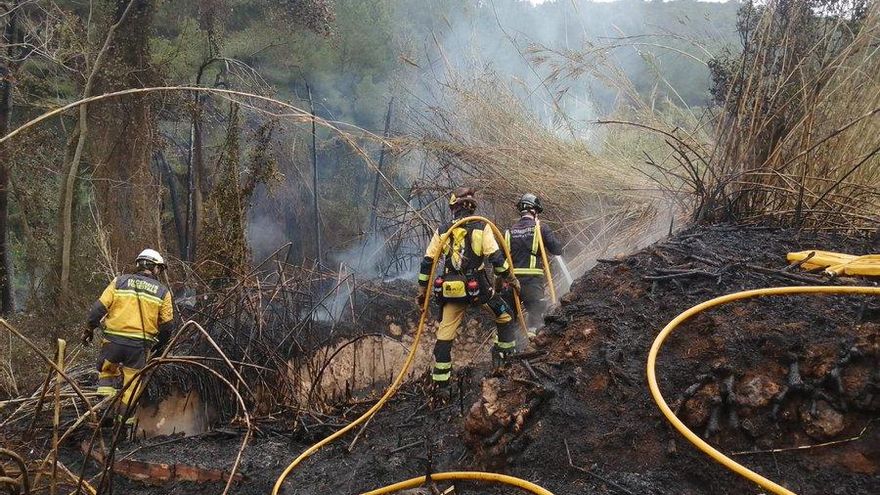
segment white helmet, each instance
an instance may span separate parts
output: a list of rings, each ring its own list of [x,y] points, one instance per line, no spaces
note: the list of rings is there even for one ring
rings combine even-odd
[[[164,259],[160,253],[155,250],[149,248],[144,250],[136,257],[136,263],[145,262],[151,263],[159,266],[165,268],[165,263]]]

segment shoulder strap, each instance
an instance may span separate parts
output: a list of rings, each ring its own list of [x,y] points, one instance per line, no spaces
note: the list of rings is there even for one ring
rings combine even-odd
[[[449,258],[447,258],[447,270],[451,268],[459,272],[464,272],[469,270],[475,268],[472,264],[482,260],[482,255],[477,254],[474,250],[472,244],[475,231],[484,229],[485,222],[479,221],[470,221],[455,228],[464,230],[464,236],[460,238],[462,252],[457,254],[453,253],[454,244],[456,240],[454,235],[450,235],[442,247],[442,252],[447,256],[451,257],[460,256],[460,260],[463,264],[457,268],[453,267],[449,264]],[[455,222],[451,222],[446,228],[447,233]]]
[[[541,228],[540,221],[535,217],[534,224],[533,237],[531,251],[533,256],[537,256],[539,253],[542,240],[541,235]]]

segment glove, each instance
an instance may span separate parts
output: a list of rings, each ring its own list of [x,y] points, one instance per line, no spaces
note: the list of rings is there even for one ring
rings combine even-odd
[[[416,300],[419,307],[423,307],[425,302],[427,291],[427,287],[421,287],[417,296]]]
[[[161,356],[164,351],[166,346],[167,346],[168,342],[167,340],[159,340],[154,344],[150,350],[151,357]]]
[[[87,327],[82,330],[80,337],[82,345],[86,346],[91,344],[93,337],[94,329]]]
[[[512,287],[517,294],[521,291],[521,284],[517,278],[511,273],[507,279],[506,281],[510,287]]]
[[[502,294],[510,290],[510,286],[508,285],[507,280],[496,275],[495,278],[495,294]]]

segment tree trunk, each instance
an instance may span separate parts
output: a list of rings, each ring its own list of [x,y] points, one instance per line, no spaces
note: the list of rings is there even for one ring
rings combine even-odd
[[[75,199],[76,182],[88,135],[89,105],[83,104],[78,107],[79,117],[74,133],[70,137],[62,175],[61,191],[59,200],[57,237],[58,239],[56,272],[58,276],[57,293],[59,303],[68,301],[71,266],[71,257],[73,246]],[[128,20],[137,0],[128,0],[124,2],[116,1],[119,16],[114,16],[115,23],[109,26],[102,46],[95,58],[83,91],[83,97],[92,96],[99,72],[104,70],[105,63],[115,39],[116,33],[121,25]]]
[[[204,144],[202,128],[202,123],[204,108],[201,94],[194,91],[189,154],[188,158],[186,240],[184,259],[191,262],[196,261],[198,242],[202,235],[202,228],[204,221],[204,198],[208,196],[207,178],[204,166]],[[195,86],[202,86],[202,79],[207,68],[212,64],[221,60],[211,56],[199,67],[196,77]],[[208,37],[214,37],[210,33]]]
[[[11,270],[8,252],[8,209],[10,165],[8,143],[2,143],[0,147],[0,313],[7,316],[13,309]],[[3,42],[8,46],[6,63],[0,70],[0,127],[0,136],[5,136],[9,131],[13,106],[12,95],[13,80],[12,73],[16,50],[17,32],[18,0],[15,0],[7,14],[7,22],[3,36]]]
[[[119,99],[106,100],[90,105],[89,125],[91,129],[90,154],[94,163],[93,179],[95,187],[97,207],[106,230],[111,251],[121,266],[132,263],[139,251],[147,247],[159,248],[158,212],[161,208],[161,184],[153,177],[150,165],[156,129],[155,118],[147,95],[132,95]],[[152,0],[134,0],[128,16],[123,15],[130,2],[122,0],[105,0],[103,4],[111,14],[112,21],[118,24],[115,42],[109,47],[106,64],[96,72],[95,94],[147,86],[155,82],[156,74],[150,63],[149,34],[155,5]]]
[[[311,117],[311,148],[313,191],[313,207],[315,235],[315,250],[317,263],[321,266],[323,257],[321,238],[321,227],[319,201],[319,189],[318,170],[316,140],[316,119],[310,86],[306,85],[307,90]]]
[[[203,215],[203,208],[204,156],[201,123],[201,114],[202,110],[200,96],[196,92],[195,97],[192,125],[191,130],[191,138],[187,183],[187,218],[186,241],[186,254],[184,259],[191,262],[196,260],[198,241],[202,233]]]
[[[178,248],[178,254],[182,259],[186,259],[186,250],[185,245],[186,241],[185,220],[181,211],[179,203],[179,194],[175,174],[170,165],[167,161],[161,149],[155,152],[154,156],[160,173],[164,178],[166,185],[169,190],[170,205],[174,222],[176,238],[176,244]]]

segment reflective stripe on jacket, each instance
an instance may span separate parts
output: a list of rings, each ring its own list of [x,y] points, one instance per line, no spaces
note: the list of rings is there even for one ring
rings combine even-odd
[[[444,226],[442,230],[435,230],[422,261],[418,282],[422,285],[427,285],[431,265],[436,258],[442,255],[444,259],[444,273],[456,272],[461,273],[467,273],[482,270],[486,260],[493,265],[495,274],[505,278],[509,272],[509,265],[494,235],[492,228],[483,222],[473,221],[456,228],[447,239],[446,244],[441,244],[441,237],[450,226]],[[453,246],[456,235],[455,231],[464,236],[463,250],[454,250]]]
[[[543,263],[540,253],[539,240],[535,230],[536,220],[530,215],[524,215],[505,234],[507,244],[510,250],[513,263],[513,273],[518,276],[544,276]],[[548,255],[560,255],[562,250],[561,246],[552,232],[546,225],[541,225],[540,232],[543,243]]]
[[[159,326],[171,322],[173,318],[172,296],[170,290],[156,280],[143,275],[136,274],[117,277],[109,284],[98,300],[108,311],[104,322],[106,334],[148,340],[156,340],[159,332]]]

